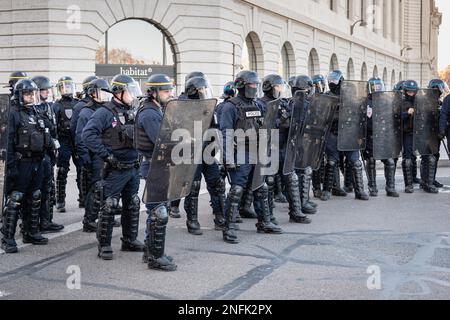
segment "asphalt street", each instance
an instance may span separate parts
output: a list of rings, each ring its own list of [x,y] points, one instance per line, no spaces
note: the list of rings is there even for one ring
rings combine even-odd
[[[95,234],[81,233],[82,210],[78,209],[74,170],[71,171],[66,213],[55,213],[55,221],[66,226],[64,233],[51,235],[49,245],[44,247],[21,245],[19,254],[7,255],[0,252],[0,299],[245,299],[281,300],[291,299],[450,299],[450,168],[439,169],[439,180],[447,185],[438,196],[426,194],[417,188],[416,194],[408,195],[403,193],[401,170],[397,171],[397,188],[402,191],[400,199],[386,198],[384,190],[384,181],[381,170],[378,179],[380,195],[367,202],[356,201],[352,196],[319,203],[319,213],[313,216],[311,225],[289,224],[286,205],[277,204],[276,215],[285,232],[281,235],[262,235],[256,233],[255,220],[246,220],[238,233],[241,243],[237,245],[224,244],[221,232],[215,231],[207,193],[202,195],[200,201],[200,220],[204,232],[203,236],[192,236],[186,232],[184,211],[182,219],[172,219],[169,224],[166,250],[174,259],[178,266],[177,272],[167,273],[150,270],[141,261],[142,254],[120,252],[120,228],[114,231],[113,245],[115,256],[113,261],[103,261],[97,258],[97,246]],[[146,214],[142,211],[139,238],[143,240]]]

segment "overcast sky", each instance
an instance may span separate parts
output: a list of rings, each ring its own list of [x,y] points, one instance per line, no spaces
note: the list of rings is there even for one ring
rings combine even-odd
[[[440,28],[439,45],[439,70],[443,69],[450,64],[450,0],[435,0],[438,6],[440,11],[443,15],[443,20],[442,24]]]

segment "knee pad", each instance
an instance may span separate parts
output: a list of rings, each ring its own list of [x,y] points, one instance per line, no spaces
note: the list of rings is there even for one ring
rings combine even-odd
[[[299,182],[299,178],[297,174],[295,173],[291,173],[290,175],[286,176],[286,177],[288,184],[293,185],[297,184],[298,186]]]
[[[161,205],[151,211],[151,220],[158,225],[163,226],[167,225],[169,218],[167,209],[165,205]]]
[[[241,199],[244,192],[244,188],[238,185],[233,185],[231,188],[229,193],[228,196],[230,198],[231,202],[237,202]]]
[[[395,167],[395,163],[394,159],[388,159],[383,161],[384,165],[390,168]]]
[[[57,174],[58,179],[61,180],[66,180],[69,170],[68,168],[62,167],[58,167]]]
[[[111,197],[110,197],[106,199],[104,207],[105,211],[110,214],[114,215],[117,210],[118,210],[119,206],[119,199]]]
[[[275,185],[275,177],[273,176],[267,176],[266,181],[266,183],[270,189],[272,187]]]
[[[359,160],[355,161],[355,162],[351,164],[353,168],[357,168],[358,169],[363,167],[362,162]]]
[[[193,181],[191,188],[191,193],[197,194],[198,195],[200,191],[201,185],[201,181]]]
[[[311,167],[308,167],[304,169],[304,174],[307,176],[311,176],[313,173],[313,171]]]
[[[21,203],[22,203],[24,198],[24,194],[20,192],[14,191],[13,191],[9,197],[8,200],[8,208],[12,209],[16,209],[20,207]]]
[[[134,211],[139,211],[140,207],[140,199],[138,195],[136,194],[132,196],[130,203],[129,210]]]

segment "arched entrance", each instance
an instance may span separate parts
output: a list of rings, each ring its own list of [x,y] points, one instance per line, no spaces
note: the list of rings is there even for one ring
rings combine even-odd
[[[309,76],[312,77],[320,73],[320,66],[319,57],[317,52],[315,48],[311,49],[308,60],[308,68]]]
[[[264,62],[263,55],[262,46],[260,40],[258,36],[255,32],[248,33],[248,35],[243,46],[241,60],[242,70],[251,70],[259,73],[264,70],[263,60]]]
[[[176,50],[171,36],[157,24],[148,20],[140,19],[126,19],[118,22],[108,29],[100,40],[96,56],[96,75],[110,81],[116,74],[123,74],[131,76],[139,82],[142,87],[147,79],[153,74],[157,74],[161,73],[166,74],[176,83]]]
[[[295,55],[294,50],[292,46],[289,42],[286,42],[283,46],[281,52],[279,68],[279,74],[283,76],[283,78],[287,81],[290,77],[295,75],[296,71],[295,60]]]

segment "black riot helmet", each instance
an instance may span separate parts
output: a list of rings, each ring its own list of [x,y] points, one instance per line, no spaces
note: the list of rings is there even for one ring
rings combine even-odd
[[[368,80],[368,88],[369,96],[371,96],[374,92],[378,92],[385,91],[385,86],[383,81],[378,77],[374,77]]]
[[[203,77],[194,77],[190,79],[186,82],[185,89],[185,93],[188,97],[190,99],[195,99],[199,100],[210,99],[213,97],[212,92],[212,90],[209,84],[208,80]]]
[[[163,74],[155,74],[150,76],[145,85],[145,89],[148,96],[150,100],[155,100],[162,106],[168,102],[162,102],[159,95],[159,91],[174,90],[175,87],[171,79],[167,75]]]
[[[142,92],[140,87],[138,83],[131,77],[127,75],[116,75],[111,81],[110,93],[112,93],[115,97],[117,99],[123,104],[127,106],[132,107],[134,101],[136,101],[142,96]],[[125,92],[128,92],[130,100],[126,101],[125,98]]]
[[[17,103],[22,107],[35,106],[40,104],[40,97],[39,93],[40,91],[38,87],[32,80],[28,79],[23,79],[18,81],[14,88],[14,98]]]
[[[11,88],[11,90],[13,90],[16,84],[21,80],[25,79],[29,79],[29,77],[26,72],[18,71],[17,71],[10,74],[8,82],[8,86],[5,86]]]
[[[313,83],[316,93],[321,94],[325,93],[327,90],[327,83],[325,78],[323,75],[317,74],[319,75],[314,75],[312,78]]]
[[[292,89],[293,85],[293,84],[296,78],[296,76],[291,76],[288,80],[288,84]]]
[[[70,77],[66,76],[59,79],[57,84],[57,88],[59,93],[62,97],[73,97],[76,93],[74,80]]]
[[[201,77],[206,79],[207,78],[206,76],[203,72],[195,71],[193,72],[191,72],[186,75],[185,80],[185,84],[192,78],[197,77]]]
[[[439,90],[441,96],[443,95],[447,95],[449,92],[449,88],[447,84],[447,83],[440,79],[432,79],[429,83],[428,88],[431,89],[435,89]]]
[[[403,83],[403,92],[405,96],[406,97],[411,99],[415,97],[417,94],[419,90],[419,86],[417,82],[414,80],[408,80]]]
[[[106,80],[98,78],[93,80],[86,86],[85,90],[87,95],[91,97],[97,102],[102,104],[111,100],[112,96],[109,84]]]
[[[299,91],[304,91],[307,95],[308,99],[309,98],[314,94],[314,85],[312,80],[309,76],[305,75],[301,75],[296,77],[293,83],[292,88],[292,95],[295,96],[296,92]]]
[[[234,82],[227,82],[229,83],[225,84],[223,91],[222,99],[229,99],[235,97],[237,93]]]
[[[339,95],[342,83],[345,79],[341,70],[335,70],[330,73],[327,79],[328,79],[328,85],[330,89],[330,91],[334,94]]]
[[[53,101],[55,96],[54,87],[49,78],[44,76],[36,76],[31,79],[35,84],[36,84],[40,91],[40,96],[41,102],[44,101]]]
[[[272,99],[276,99],[280,98],[286,89],[286,85],[285,82],[281,76],[276,74],[272,74],[267,76],[263,79],[263,84],[262,89],[265,95],[270,98]]]
[[[259,86],[261,85],[261,81],[259,78],[257,73],[253,71],[240,71],[236,77],[235,81],[235,85],[238,92],[239,96],[249,99],[256,99],[259,91]]]
[[[87,95],[88,95],[88,86],[93,80],[100,79],[96,76],[89,76],[85,78],[82,83],[83,92]]]

